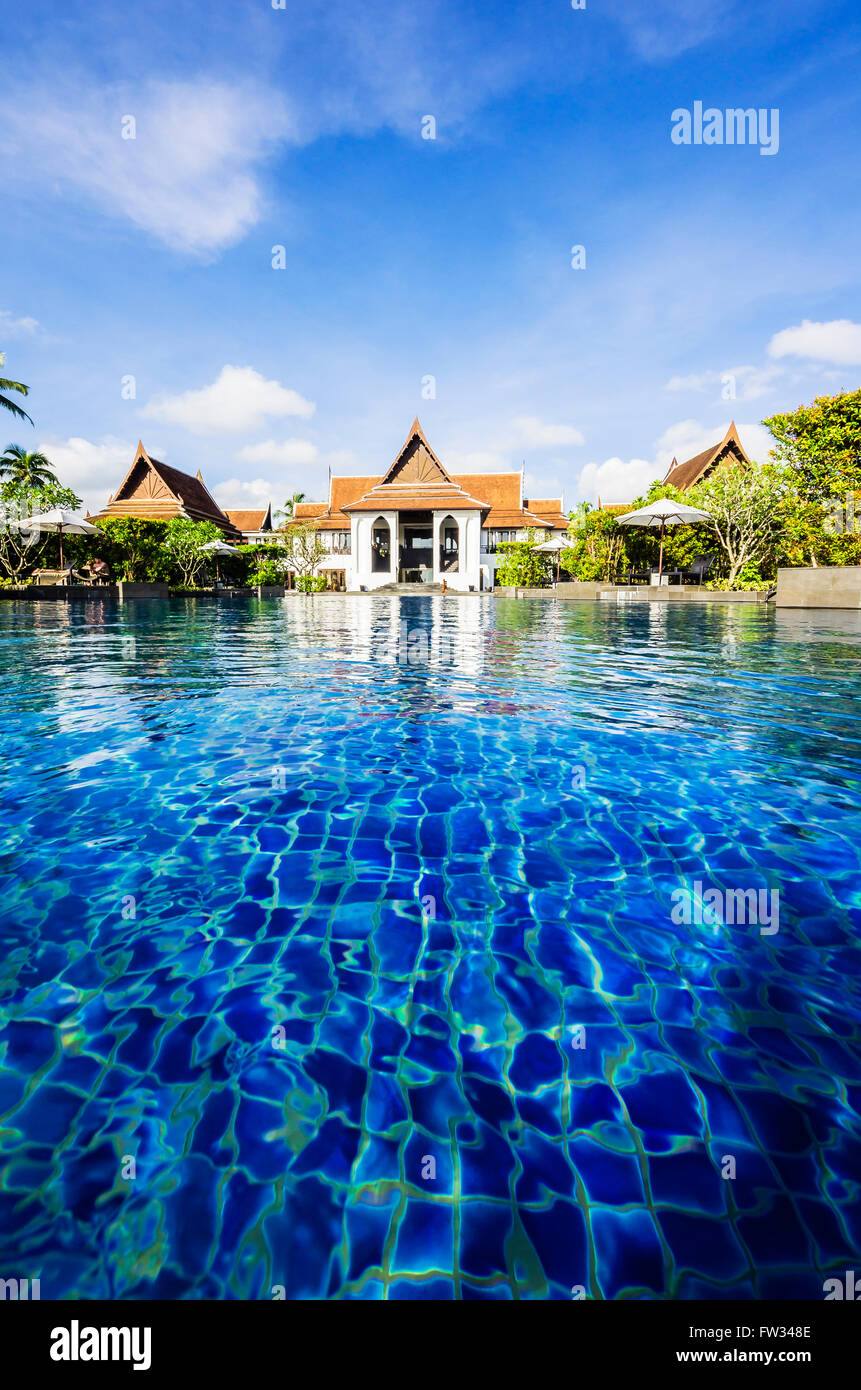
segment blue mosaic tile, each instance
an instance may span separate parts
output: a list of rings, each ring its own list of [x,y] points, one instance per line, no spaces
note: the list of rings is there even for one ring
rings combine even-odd
[[[861,998],[857,944],[861,913],[860,619],[855,614],[794,615],[761,606],[563,604],[469,598],[351,596],[277,602],[0,604],[0,671],[6,704],[0,794],[0,1233],[5,1261],[41,1279],[45,1298],[565,1300],[581,1285],[589,1298],[822,1298],[823,1279],[861,1261]],[[698,882],[722,890],[779,890],[779,933],[672,919],[672,891]],[[453,666],[397,666],[384,658],[393,625],[401,621],[451,639]],[[135,636],[136,658],[123,658],[121,637]]]

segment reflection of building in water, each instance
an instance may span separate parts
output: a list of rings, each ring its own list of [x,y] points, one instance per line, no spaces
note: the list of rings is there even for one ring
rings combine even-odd
[[[525,499],[522,471],[487,474],[450,474],[432,450],[416,418],[405,443],[389,470],[380,476],[332,477],[326,503],[297,503],[295,520],[315,526],[329,553],[321,568],[337,586],[352,590],[374,590],[391,584],[440,585],[462,592],[492,589],[500,544],[525,538],[533,530],[540,541],[553,534],[565,535],[568,525],[561,498]]]
[[[312,596],[299,602],[285,602],[283,620],[291,640],[320,654],[329,649],[332,660],[387,665],[409,670],[449,671],[474,676],[482,670],[484,659],[486,613],[483,605],[459,596],[428,595],[417,602],[408,596],[382,595],[368,598],[346,596],[340,600]]]

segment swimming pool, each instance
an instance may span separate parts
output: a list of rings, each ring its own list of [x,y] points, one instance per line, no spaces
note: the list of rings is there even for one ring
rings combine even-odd
[[[276,600],[0,604],[0,678],[4,694],[0,948],[0,1276],[40,1277],[42,1298],[412,1299],[823,1298],[823,1279],[857,1264],[861,1247],[861,1050],[857,929],[861,920],[861,624],[857,615],[777,613],[763,606],[628,604],[337,595]],[[703,908],[755,890],[745,922]]]

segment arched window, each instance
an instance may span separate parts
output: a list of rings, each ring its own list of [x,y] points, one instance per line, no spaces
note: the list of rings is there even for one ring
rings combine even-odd
[[[391,566],[391,529],[388,522],[381,515],[373,522],[371,538],[371,570],[376,573],[383,572],[390,572]]]
[[[440,540],[439,545],[440,549],[439,570],[441,574],[458,570],[459,559],[459,530],[458,523],[450,515],[445,517],[441,523],[439,534]]]

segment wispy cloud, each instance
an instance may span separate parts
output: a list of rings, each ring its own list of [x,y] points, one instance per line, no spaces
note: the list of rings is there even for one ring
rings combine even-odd
[[[198,435],[209,435],[223,433],[251,432],[261,427],[268,419],[289,416],[309,417],[314,413],[315,405],[295,391],[265,378],[253,368],[225,365],[216,380],[207,387],[174,395],[161,395],[148,402],[140,412],[143,417],[178,426]]]
[[[672,377],[666,384],[665,389],[671,392],[699,392],[719,388],[716,398],[725,401],[731,400],[750,401],[768,394],[784,373],[784,369],[774,364],[764,367],[746,365],[729,368],[723,371],[708,370],[698,374]]]
[[[260,170],[269,152],[290,135],[290,122],[281,92],[199,79],[185,82],[150,81],[131,86],[95,87],[85,80],[56,91],[56,82],[37,90],[32,84],[16,95],[13,82],[8,89],[0,147],[9,157],[7,167],[18,182],[65,189],[74,200],[83,199],[111,214],[124,217],[176,250],[210,256],[237,241],[260,218],[263,201]]]
[[[273,440],[246,446],[239,450],[236,456],[238,460],[249,463],[268,464],[282,466],[311,465],[318,459],[319,450],[313,442],[297,438],[292,438],[279,443]]]
[[[646,5],[639,0],[610,0],[606,10],[624,29],[631,45],[638,56],[650,62],[664,61],[696,47],[726,27],[728,10],[736,9],[734,0],[729,0],[720,8],[705,0],[650,0]]]
[[[30,337],[39,331],[40,325],[36,319],[28,316],[17,318],[8,310],[0,310],[0,338]]]
[[[567,425],[551,424],[533,416],[519,416],[514,419],[511,426],[512,442],[515,446],[536,449],[543,449],[582,445],[585,441],[582,433],[574,427]]]

